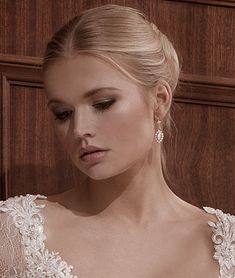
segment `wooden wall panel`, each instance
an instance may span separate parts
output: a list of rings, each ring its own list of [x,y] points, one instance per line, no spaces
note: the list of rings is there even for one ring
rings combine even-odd
[[[45,102],[41,77],[41,59],[46,43],[53,33],[68,20],[83,10],[108,3],[113,3],[135,7],[145,12],[172,41],[178,50],[183,61],[182,73],[177,91],[174,97],[173,119],[178,131],[172,139],[172,144],[176,149],[171,146],[171,142],[166,137],[168,166],[172,182],[170,186],[180,197],[198,206],[207,205],[220,208],[235,213],[234,199],[235,193],[235,176],[234,172],[235,156],[235,69],[234,65],[235,49],[235,10],[232,6],[234,1],[202,1],[179,1],[151,0],[147,1],[117,0],[92,0],[88,1],[44,0],[33,1],[27,0],[1,0],[0,5],[0,70],[2,74],[1,85],[1,182],[0,197],[4,198],[14,195],[39,192],[45,194],[52,194],[66,189],[81,181],[83,176],[71,163],[61,149],[59,144],[53,133],[52,120],[45,107]]]
[[[235,156],[235,127],[234,123],[235,119],[235,109],[228,107],[222,110],[219,106],[205,105],[194,103],[176,102],[176,107],[174,110],[174,119],[178,131],[177,136],[173,136],[176,141],[176,151],[172,147],[168,152],[168,165],[172,175],[171,178],[173,180],[172,189],[181,197],[199,206],[206,205],[218,207],[227,211],[231,211],[235,212],[235,199],[231,196],[235,196],[234,182],[235,178],[234,166]]]
[[[78,0],[38,0],[34,1],[28,0],[0,0],[0,53],[7,54],[21,55],[42,57],[46,43],[54,32],[70,19],[80,13],[82,10],[109,3],[113,3],[135,7],[147,13],[151,10],[155,10],[158,1],[138,0],[119,0],[115,1],[105,0]]]
[[[183,3],[175,1],[160,1],[159,8],[152,16],[158,24],[159,28],[171,38],[182,57],[183,63],[182,72],[189,74],[194,74],[203,75],[209,77],[220,77],[235,78],[235,69],[234,65],[235,49],[235,8],[229,8]]]

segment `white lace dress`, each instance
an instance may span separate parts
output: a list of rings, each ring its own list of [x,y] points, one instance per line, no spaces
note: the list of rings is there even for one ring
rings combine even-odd
[[[72,273],[73,267],[65,262],[58,253],[52,252],[45,248],[44,242],[46,238],[43,231],[43,216],[40,211],[45,205],[38,205],[34,202],[37,198],[46,199],[46,197],[41,195],[29,195],[12,197],[5,201],[0,201],[0,277],[5,278],[13,277],[28,278],[80,278]],[[209,221],[208,224],[212,229],[212,239],[215,249],[214,258],[218,261],[220,268],[220,276],[217,278],[235,278],[235,216],[224,213],[220,210],[207,207],[202,208],[208,213],[216,215],[218,222],[213,222]]]

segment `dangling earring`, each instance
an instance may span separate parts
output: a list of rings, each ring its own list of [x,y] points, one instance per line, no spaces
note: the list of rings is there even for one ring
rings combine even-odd
[[[157,120],[158,128],[155,134],[155,140],[159,143],[161,143],[163,141],[164,135],[163,130],[162,132],[161,125],[160,126],[161,122],[159,119]]]

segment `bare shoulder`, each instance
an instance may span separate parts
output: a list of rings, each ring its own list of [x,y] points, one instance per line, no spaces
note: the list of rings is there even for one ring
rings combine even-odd
[[[216,221],[216,216],[209,214],[204,210],[195,206],[185,202],[181,202],[179,208],[177,208],[176,221],[175,220],[176,229],[173,224],[171,228],[173,230],[172,237],[176,239],[180,242],[180,246],[183,246],[181,255],[178,251],[180,247],[176,247],[174,256],[180,256],[180,261],[187,261],[185,273],[188,271],[189,272],[193,269],[196,274],[200,269],[202,273],[207,274],[202,277],[218,277],[219,269],[218,263],[213,259],[214,253],[214,247],[212,239],[213,232],[211,228],[207,223]]]
[[[181,224],[182,230],[184,226],[186,230],[186,234],[188,234],[192,240],[192,244],[194,244],[198,246],[199,240],[202,244],[200,246],[204,246],[206,251],[207,250],[213,250],[213,246],[211,238],[212,238],[213,232],[209,224],[210,223],[214,223],[218,221],[216,215],[208,213],[205,209],[197,207],[193,205],[189,204],[188,203],[183,213],[183,217],[180,221],[182,225]]]
[[[42,205],[44,206],[41,212],[42,215],[44,219],[44,231],[49,242],[52,237],[55,237],[55,231],[57,231],[56,234],[58,234],[58,231],[62,231],[61,232],[65,231],[67,226],[72,224],[73,223],[74,215],[72,211],[64,205],[63,200],[63,194],[57,194],[59,195],[48,196],[47,199],[42,200],[40,199],[35,200],[35,201],[38,205]]]
[[[36,199],[35,202],[38,205],[42,205],[43,207],[42,214],[46,222],[56,220],[56,218],[60,216],[60,220],[62,220],[66,209],[60,203],[56,201],[53,201],[53,199],[49,197],[46,197],[48,198],[43,200],[41,199]]]

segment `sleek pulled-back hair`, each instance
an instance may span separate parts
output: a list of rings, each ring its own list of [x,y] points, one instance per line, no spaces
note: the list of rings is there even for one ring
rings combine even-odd
[[[137,10],[130,7],[120,6],[112,4],[106,5],[87,10],[71,20],[56,33],[48,44],[44,56],[43,71],[52,63],[60,58],[73,56],[80,53],[94,54],[110,61],[118,67],[138,83],[145,87],[152,88],[156,86],[157,82],[161,79],[167,81],[173,92],[177,84],[179,73],[179,64],[177,55],[171,43],[163,33],[162,34],[155,24],[149,22],[144,14]]]
[[[136,83],[145,89],[146,96],[149,100],[153,100],[151,92],[159,82],[164,81],[168,83],[173,94],[177,84],[180,71],[178,57],[172,44],[164,34],[139,11],[130,7],[109,4],[86,10],[71,20],[58,31],[54,35],[48,44],[44,55],[43,68],[43,72],[46,73],[48,67],[59,60],[65,58],[72,58],[79,54],[94,55],[110,63]],[[171,120],[169,111],[163,121],[164,128],[169,134]],[[166,172],[164,149],[162,149],[162,169]]]

